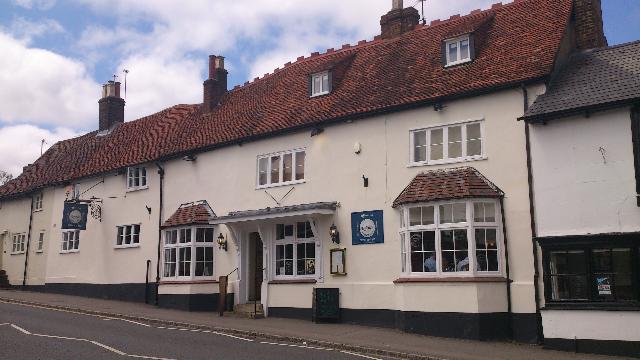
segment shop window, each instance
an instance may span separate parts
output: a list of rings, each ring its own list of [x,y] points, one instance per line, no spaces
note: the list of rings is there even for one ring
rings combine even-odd
[[[163,279],[191,280],[200,279],[213,279],[214,273],[214,245],[215,243],[213,227],[205,227],[197,226],[195,227],[188,227],[166,230],[164,231],[163,262]]]
[[[311,222],[298,222],[294,224],[276,224],[276,230],[275,251],[276,255],[275,260],[275,274],[277,278],[306,277],[313,277],[316,273],[316,250],[317,242],[310,223]]]
[[[303,182],[305,178],[305,162],[306,154],[304,150],[296,150],[281,153],[266,155],[258,157],[258,187],[266,187],[291,184]]]
[[[639,271],[638,258],[640,251],[637,243],[622,241],[616,235],[607,237],[572,237],[564,241],[560,239],[556,241],[542,240],[541,244],[543,248],[545,291],[547,303],[552,306],[558,304],[616,304],[637,303],[640,299],[638,292]]]
[[[484,157],[482,126],[482,122],[471,122],[473,123],[459,124],[448,126],[415,130],[411,132],[411,163],[417,165],[424,165],[466,161],[481,159]]]
[[[497,213],[499,208],[496,200],[469,200],[467,201],[432,203],[406,206],[401,211],[401,252],[402,272],[411,275],[448,276],[498,275],[501,273],[500,239],[502,235]]]

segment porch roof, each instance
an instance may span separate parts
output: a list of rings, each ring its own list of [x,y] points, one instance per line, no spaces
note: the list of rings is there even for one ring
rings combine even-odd
[[[309,215],[330,215],[334,213],[339,204],[335,202],[320,202],[305,204],[262,208],[264,209],[238,211],[230,212],[228,215],[215,218],[210,221],[210,224],[223,224],[270,219],[294,216]]]

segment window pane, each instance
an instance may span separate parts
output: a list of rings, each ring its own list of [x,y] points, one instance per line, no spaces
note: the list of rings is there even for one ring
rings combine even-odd
[[[465,60],[470,58],[469,47],[469,40],[467,39],[465,39],[460,41],[460,60]]]
[[[276,240],[280,240],[284,239],[285,235],[284,234],[284,224],[277,224],[276,227]]]
[[[440,232],[441,236],[442,258],[442,272],[460,272],[469,271],[468,242],[466,230],[444,230]]]
[[[119,246],[123,244],[123,229],[122,227],[118,227],[117,230],[117,245]]]
[[[448,158],[457,158],[462,157],[462,130],[461,126],[448,127]]]
[[[478,156],[482,154],[482,145],[480,125],[479,122],[474,124],[467,125],[467,156]]]
[[[589,287],[587,282],[586,267],[587,261],[585,251],[581,250],[576,250],[572,251],[554,251],[550,253],[550,266],[551,298],[554,300],[585,300],[589,298]]]
[[[271,157],[271,175],[270,179],[272,184],[279,183],[280,181],[280,156],[275,156]]]
[[[474,203],[474,222],[496,222],[496,211],[494,203],[486,202],[481,202],[477,203]]]
[[[426,155],[427,151],[426,144],[426,131],[418,131],[413,133],[414,139],[414,155],[413,162],[421,162],[426,161]]]
[[[266,185],[267,183],[268,176],[267,175],[268,167],[268,163],[269,159],[267,158],[262,158],[260,159],[259,160],[259,185]]]
[[[306,153],[303,151],[296,153],[296,159],[295,157],[296,165],[296,180],[303,180],[305,177],[305,163]]]
[[[456,62],[458,59],[458,46],[457,42],[452,42],[448,44],[449,62]]]
[[[137,244],[139,243],[140,225],[133,225],[133,234],[132,243]]]
[[[443,159],[443,129],[436,129],[430,131],[430,160],[439,160]]]
[[[453,205],[453,219],[455,223],[464,222],[466,222],[466,203],[456,203],[454,204]]]
[[[410,236],[411,260],[411,272],[437,272],[437,254],[435,251],[435,232],[431,231],[426,231],[424,232],[412,232]]]
[[[292,160],[293,154],[287,154],[283,155],[283,182],[293,181],[292,180],[292,170],[293,172],[292,165]]]
[[[434,208],[433,206],[429,206],[427,207],[422,207],[422,225],[430,225],[434,224]]]
[[[124,226],[123,229],[124,244],[127,245],[129,245],[131,241],[131,227],[129,226]]]
[[[594,249],[592,252],[592,258],[594,281],[594,285],[596,289],[596,299],[602,301],[629,300],[633,300],[637,297],[634,295],[632,267],[631,249],[627,248],[625,249]]]
[[[200,242],[201,243],[205,242],[210,243],[214,241],[214,235],[213,228],[197,228],[196,231],[196,242]]]
[[[319,94],[321,91],[321,77],[317,75],[313,77],[313,90],[312,92],[315,96],[315,94]]]
[[[322,92],[328,92],[329,90],[329,78],[328,73],[322,75]]]
[[[294,231],[294,225],[285,225],[284,230],[285,237],[293,237]]]
[[[421,225],[421,217],[422,219],[421,213],[421,209],[420,207],[416,207],[414,208],[410,208],[409,211],[409,218],[410,226],[417,226]]]

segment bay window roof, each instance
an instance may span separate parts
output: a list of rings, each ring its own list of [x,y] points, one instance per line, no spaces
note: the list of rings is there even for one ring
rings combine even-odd
[[[401,193],[394,201],[393,208],[403,205],[413,203],[437,201],[450,200],[468,198],[501,198],[504,194],[499,188],[487,179],[477,170],[471,167],[456,168],[428,171],[418,174]]]
[[[210,220],[216,217],[216,216],[206,200],[205,200],[183,204],[163,223],[163,228],[177,227],[179,226],[200,224],[203,225],[208,225]]]

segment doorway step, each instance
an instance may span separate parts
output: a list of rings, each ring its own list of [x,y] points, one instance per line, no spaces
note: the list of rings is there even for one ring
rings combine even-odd
[[[248,303],[244,304],[238,304],[234,306],[234,312],[237,316],[246,318],[250,318],[255,319],[264,318],[264,311],[263,306],[260,302],[254,306],[254,303]]]

